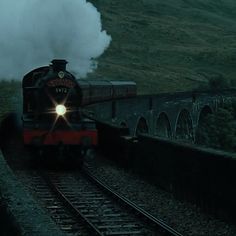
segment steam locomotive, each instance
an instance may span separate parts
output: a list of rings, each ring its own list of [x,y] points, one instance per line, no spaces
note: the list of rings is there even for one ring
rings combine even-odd
[[[80,155],[86,150],[97,146],[98,142],[97,137],[97,130],[94,121],[85,117],[82,111],[83,107],[89,104],[113,99],[131,97],[136,96],[136,85],[134,82],[122,81],[100,81],[96,80],[92,81],[76,79],[74,75],[66,70],[67,61],[63,60],[53,60],[50,65],[34,69],[24,76],[22,84],[23,94],[23,140],[25,146],[42,151],[43,149],[55,147],[58,150],[66,150],[64,153],[79,151]]]

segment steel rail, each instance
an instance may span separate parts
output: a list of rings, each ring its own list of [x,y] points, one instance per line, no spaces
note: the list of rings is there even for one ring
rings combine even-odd
[[[84,221],[89,227],[93,234],[100,236],[101,236],[105,235],[93,224],[88,220],[86,216],[77,209],[65,195],[59,189],[51,180],[48,175],[44,174],[41,174],[42,176],[45,180],[48,185],[53,191],[62,201],[66,207],[74,213],[76,217],[78,217]]]
[[[183,235],[172,228],[165,223],[161,220],[153,216],[149,213],[138,206],[134,203],[110,188],[110,187],[103,183],[97,178],[86,168],[84,168],[82,172],[86,175],[93,181],[101,188],[118,201],[121,202],[127,206],[132,210],[137,211],[135,212],[144,218],[155,227],[157,227],[159,231],[161,230],[165,232],[161,232],[163,235],[168,236],[183,236]]]

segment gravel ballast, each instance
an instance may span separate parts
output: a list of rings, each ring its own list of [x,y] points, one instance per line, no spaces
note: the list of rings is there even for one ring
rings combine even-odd
[[[92,167],[90,171],[106,184],[110,186],[119,193],[126,197],[153,215],[161,219],[170,226],[184,235],[195,236],[236,236],[236,226],[231,224],[226,223],[219,219],[217,219],[204,213],[198,208],[195,205],[177,200],[173,197],[171,193],[166,192],[142,178],[116,165],[112,162],[106,159],[97,156],[93,161],[90,162]]]
[[[48,215],[33,199],[22,184],[18,181],[12,171],[8,166],[0,150],[0,202],[2,207],[0,209],[1,211],[2,209],[7,213],[3,216],[2,214],[0,217],[5,218],[7,224],[9,224],[8,228],[14,227],[14,234],[12,234],[12,231],[7,230],[4,235],[44,236],[50,235],[51,236],[61,236],[63,235],[56,225]],[[0,231],[1,236],[3,232]]]

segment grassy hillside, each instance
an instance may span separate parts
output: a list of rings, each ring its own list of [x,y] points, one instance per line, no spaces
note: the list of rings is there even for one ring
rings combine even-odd
[[[9,112],[19,112],[21,111],[22,103],[21,105],[22,100],[21,95],[21,86],[20,82],[12,81],[6,81],[2,80],[4,81],[0,81],[0,105],[1,103],[0,110],[0,121],[2,120],[5,115]]]
[[[235,35],[236,31],[236,2],[232,0],[132,0],[122,0],[118,1],[114,0],[90,0],[101,12],[104,27],[112,37],[112,42],[109,48],[106,52],[99,60],[99,66],[96,72],[89,77],[95,77],[99,76],[114,79],[126,79],[135,80],[138,84],[140,93],[151,93],[188,90],[199,86],[199,84],[206,83],[208,79],[221,74],[227,80],[234,80],[236,76],[236,39]]]

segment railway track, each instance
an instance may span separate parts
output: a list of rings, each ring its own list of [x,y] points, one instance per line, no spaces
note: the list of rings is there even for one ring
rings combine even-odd
[[[42,203],[44,207],[48,209],[52,217],[64,232],[71,235],[141,235],[174,236],[182,236],[180,234],[160,220],[154,217],[124,197],[115,192],[97,179],[90,173],[88,169],[84,169],[82,173],[74,172],[46,172],[42,173],[34,172],[17,172],[18,176],[25,182],[30,183],[30,187],[34,194]]]

